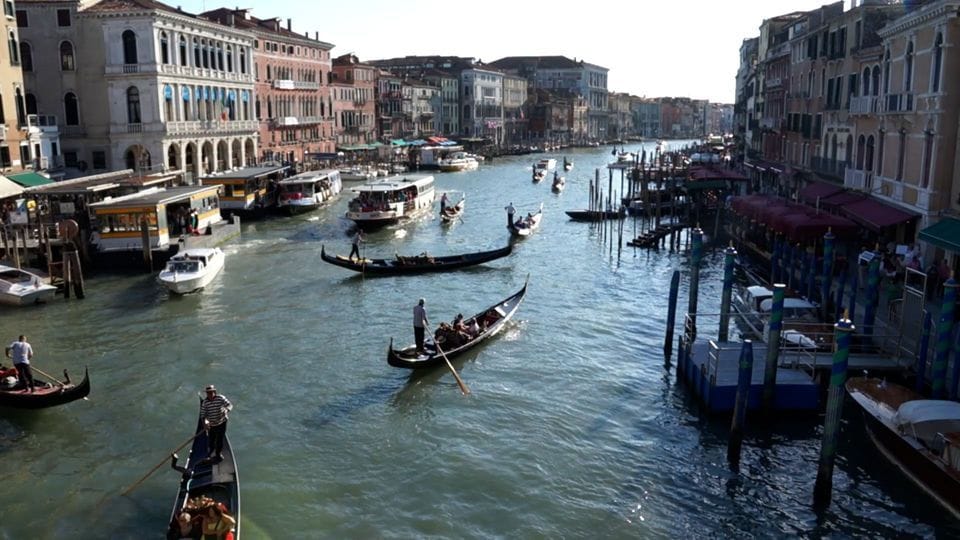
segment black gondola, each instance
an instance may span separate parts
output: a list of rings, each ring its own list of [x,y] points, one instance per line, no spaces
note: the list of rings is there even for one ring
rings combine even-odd
[[[321,258],[328,263],[357,272],[373,275],[399,275],[449,271],[480,264],[504,257],[510,254],[513,246],[509,245],[493,250],[458,255],[440,256],[419,255],[415,256],[397,256],[391,259],[351,259],[341,255],[326,255],[323,245],[321,251]]]
[[[184,510],[194,517],[207,511],[208,506],[196,506],[199,501],[213,502],[222,505],[236,522],[233,532],[233,540],[239,540],[241,510],[239,490],[239,479],[235,457],[228,436],[224,436],[222,460],[212,461],[208,459],[208,435],[203,429],[203,419],[200,415],[197,426],[197,435],[193,440],[186,467],[178,467],[175,458],[171,461],[171,466],[182,474],[166,537],[170,540],[182,538],[177,520]]]
[[[615,219],[623,219],[625,216],[625,211],[621,209],[617,211],[607,210],[569,210],[564,212],[574,221],[593,221]]]
[[[23,409],[41,409],[60,405],[84,398],[89,394],[90,386],[87,369],[82,380],[79,384],[72,384],[65,369],[64,374],[66,380],[63,384],[37,383],[33,392],[23,388],[8,389],[0,388],[0,406],[5,407]]]
[[[454,205],[445,207],[440,214],[441,223],[449,224],[458,220],[462,220],[461,216],[465,209],[465,197],[463,197]]]
[[[449,343],[449,347],[441,342],[440,347],[448,359],[458,356],[478,345],[482,342],[498,333],[513,316],[524,298],[527,288],[527,281],[523,287],[516,293],[464,321],[465,326],[470,327],[476,320],[480,331],[476,336],[469,340],[455,345]],[[425,343],[426,353],[416,354],[414,344],[399,350],[393,348],[392,337],[388,348],[387,361],[392,367],[414,369],[431,368],[445,363],[444,357],[436,348],[436,343]]]

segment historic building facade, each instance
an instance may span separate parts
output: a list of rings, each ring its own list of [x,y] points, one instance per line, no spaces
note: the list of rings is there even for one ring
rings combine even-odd
[[[336,141],[338,146],[346,146],[376,142],[377,138],[376,127],[376,105],[375,100],[377,68],[369,64],[361,63],[355,55],[347,54],[333,60],[331,89],[333,97],[333,107],[335,119]]]
[[[35,161],[41,157],[39,150],[35,152],[29,136],[30,122],[29,114],[36,114],[35,110],[31,113],[28,104],[36,106],[25,86],[21,68],[28,72],[33,71],[31,43],[22,41],[18,26],[27,22],[27,14],[21,9],[15,8],[13,1],[7,0],[4,4],[4,15],[0,20],[0,25],[6,45],[0,53],[0,123],[0,173],[16,172],[29,167],[35,168]]]

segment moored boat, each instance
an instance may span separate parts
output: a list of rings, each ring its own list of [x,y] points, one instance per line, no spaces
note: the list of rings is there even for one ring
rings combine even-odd
[[[874,378],[858,377],[847,381],[846,390],[863,412],[868,433],[880,451],[917,485],[933,497],[956,517],[960,517],[960,402],[926,399],[912,390],[897,384]]]
[[[342,181],[369,181],[374,180],[378,175],[368,168],[358,166],[354,166],[338,170]]]
[[[574,167],[574,163],[572,161],[568,161],[566,157],[564,157],[563,162],[563,167],[564,171],[570,171]]]
[[[339,171],[334,169],[305,172],[279,181],[279,196],[278,205],[280,209],[288,214],[292,214],[314,210],[328,203],[341,192],[342,184]]]
[[[234,453],[228,437],[224,434],[222,460],[208,460],[208,434],[203,428],[202,415],[198,421],[196,432],[185,467],[177,467],[175,456],[170,465],[182,474],[166,537],[169,540],[182,539],[178,519],[185,511],[193,517],[205,514],[211,505],[220,505],[237,522],[232,532],[234,540],[240,540],[241,512],[238,469]]]
[[[400,275],[450,271],[484,263],[504,257],[511,253],[513,247],[509,245],[505,247],[487,251],[445,256],[432,256],[425,253],[420,255],[408,256],[397,255],[393,258],[369,259],[352,259],[347,256],[326,254],[323,245],[321,251],[321,259],[331,264],[353,271],[373,275]]]
[[[446,172],[454,172],[470,170],[474,170],[478,168],[479,162],[476,158],[464,152],[453,152],[447,156],[438,160],[437,165],[440,170]]]
[[[565,186],[565,178],[556,173],[555,173],[551,188],[552,192],[558,193],[562,192]]]
[[[192,248],[180,252],[169,260],[164,270],[159,273],[158,280],[172,292],[179,294],[187,294],[201,289],[208,285],[224,267],[225,254],[218,248]]]
[[[524,298],[527,288],[526,281],[522,288],[516,293],[463,321],[466,328],[476,327],[476,335],[452,333],[446,327],[434,334],[434,343],[425,343],[425,351],[418,354],[414,345],[401,349],[394,349],[392,337],[388,348],[387,359],[388,364],[396,368],[418,369],[434,367],[445,363],[444,356],[448,359],[457,357],[497,334],[514,315]],[[438,336],[439,336],[439,351],[437,347]]]
[[[586,209],[570,210],[564,211],[572,221],[594,221],[614,219],[623,219],[625,216],[625,211],[622,206],[618,211],[610,210],[590,210]]]
[[[357,226],[363,229],[371,229],[413,218],[430,211],[435,200],[434,177],[430,175],[416,175],[397,176],[364,184],[353,189],[357,196],[350,202],[346,217],[355,222]]]
[[[548,171],[554,170],[556,167],[556,159],[550,158],[544,158],[546,159],[541,159],[535,164],[535,168],[539,170]]]
[[[533,213],[529,213],[525,216],[518,219],[509,225],[508,228],[513,236],[521,237],[525,237],[530,235],[538,229],[539,229],[543,214],[543,204],[541,203],[537,212]]]
[[[16,306],[21,306],[45,302],[53,298],[56,292],[57,288],[44,282],[40,276],[26,270],[8,266],[0,265],[0,304]]]
[[[65,381],[58,384],[35,381],[35,387],[33,392],[18,386],[7,387],[0,381],[0,407],[23,409],[41,409],[60,405],[85,398],[89,394],[90,384],[87,369],[81,382],[77,384],[71,383],[68,373],[64,370]]]

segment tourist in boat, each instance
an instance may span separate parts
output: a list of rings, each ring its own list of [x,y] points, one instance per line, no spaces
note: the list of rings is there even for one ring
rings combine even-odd
[[[222,461],[222,453],[228,418],[228,411],[232,410],[232,404],[225,396],[218,394],[214,385],[208,385],[205,390],[206,397],[201,404],[201,414],[204,420],[204,427],[208,434],[208,459],[212,461]]]
[[[413,321],[416,349],[417,353],[424,353],[424,340],[425,328],[430,325],[424,305],[425,303],[425,298],[420,298],[417,305],[413,309]]]
[[[33,355],[32,346],[26,340],[26,335],[19,335],[18,340],[11,343],[5,350],[5,356],[12,360],[14,367],[17,371],[19,382],[32,393],[35,385],[30,364],[30,360]]]
[[[509,227],[513,226],[514,222],[513,217],[515,213],[515,209],[511,201],[505,209],[507,213],[507,226]]]
[[[466,327],[466,332],[470,339],[476,338],[480,333],[480,327],[476,318],[474,318]]]
[[[180,538],[194,538],[199,535],[195,532],[196,525],[202,518],[202,516],[191,516],[189,512],[183,511],[176,517]]]
[[[220,503],[216,503],[208,507],[202,516],[201,521],[201,532],[203,540],[232,540],[233,536],[232,531],[236,524],[236,520],[227,513],[226,508]]]
[[[352,261],[355,255],[358,260],[362,259],[360,252],[360,245],[364,240],[362,230],[358,229],[354,237],[352,244],[351,251],[348,258]]]

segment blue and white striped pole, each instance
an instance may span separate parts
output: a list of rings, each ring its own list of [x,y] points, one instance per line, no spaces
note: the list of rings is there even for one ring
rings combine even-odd
[[[830,291],[831,291],[833,267],[834,261],[834,245],[835,237],[829,228],[824,237],[823,260],[823,271],[821,287],[821,295],[820,299],[822,307],[822,316],[824,321],[829,320],[829,301],[831,297]]]
[[[734,266],[737,250],[731,246],[725,250],[724,271],[720,312],[720,325],[718,335],[719,342],[727,342],[729,333],[729,318],[733,281]]]
[[[832,478],[845,390],[844,386],[846,379],[850,344],[854,326],[849,319],[843,318],[835,326],[835,338],[836,348],[834,354],[828,392],[828,399],[820,457],[814,491],[814,506],[818,508],[825,508],[830,504],[832,487]]]
[[[738,369],[738,381],[734,412],[732,420],[730,438],[728,445],[728,461],[733,468],[739,464],[743,437],[743,426],[745,419],[752,376],[753,360],[752,340],[744,340],[742,346]]]
[[[946,394],[946,376],[948,357],[951,346],[952,329],[954,322],[954,312],[957,296],[958,285],[952,276],[944,283],[944,293],[937,330],[936,352],[932,369],[932,388],[931,395],[932,399],[943,399]]]
[[[864,312],[863,329],[863,334],[869,336],[873,334],[873,330],[875,319],[879,293],[880,271],[881,256],[879,252],[875,251],[874,256],[869,265],[868,271],[866,297],[866,303]]]
[[[767,351],[762,392],[762,411],[767,418],[771,418],[774,410],[774,400],[781,336],[784,306],[784,301],[786,285],[776,282],[773,286],[773,295],[770,316],[768,324]]]

